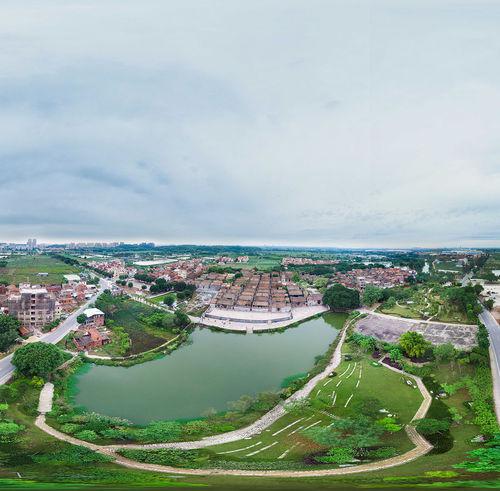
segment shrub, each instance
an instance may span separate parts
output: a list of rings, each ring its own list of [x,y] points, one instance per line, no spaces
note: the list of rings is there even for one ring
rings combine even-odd
[[[152,422],[146,427],[137,431],[138,440],[152,442],[165,442],[178,440],[182,433],[182,427],[178,422],[164,421]]]
[[[208,457],[203,458],[199,451],[193,450],[165,449],[152,451],[136,450],[123,450],[119,453],[127,458],[141,462],[164,465],[169,465],[179,467],[186,467],[192,465],[198,461],[208,459]]]
[[[79,439],[92,442],[93,441],[97,440],[98,436],[96,432],[91,430],[83,430],[75,434],[75,437]]]
[[[38,463],[57,465],[78,465],[90,463],[105,462],[109,462],[113,460],[112,458],[92,451],[84,447],[71,445],[63,450],[44,454],[39,454],[32,456],[33,460]]]
[[[368,451],[368,456],[369,458],[378,459],[384,459],[389,458],[395,456],[397,452],[395,448],[393,447],[381,447],[376,449]]]
[[[322,463],[331,463],[342,464],[350,462],[354,459],[355,455],[353,450],[349,448],[335,447],[330,449],[329,449],[326,455],[315,457],[315,461]]]
[[[16,441],[19,433],[24,430],[24,426],[15,423],[11,421],[0,421],[0,443],[10,443]]]
[[[61,431],[65,433],[72,434],[76,432],[81,429],[81,426],[77,424],[71,423],[67,423],[61,426]]]

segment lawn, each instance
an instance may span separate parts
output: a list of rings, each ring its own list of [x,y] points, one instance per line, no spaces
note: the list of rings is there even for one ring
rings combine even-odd
[[[370,358],[366,357],[356,362],[343,361],[336,371],[338,375],[332,378],[325,378],[317,384],[310,397],[311,405],[298,413],[288,413],[260,434],[251,438],[227,444],[210,447],[207,451],[211,466],[217,465],[238,467],[238,465],[275,468],[299,468],[308,467],[308,459],[310,455],[322,450],[321,446],[308,439],[303,432],[310,427],[329,425],[337,417],[348,417],[357,415],[351,405],[358,400],[368,398],[377,398],[380,402],[380,409],[397,416],[400,423],[404,424],[409,422],[420,405],[422,398],[419,390],[410,386],[405,383],[406,378],[381,366],[374,367]],[[382,441],[384,445],[397,447],[399,454],[410,450],[413,446],[402,430],[393,434],[384,434]]]
[[[7,258],[7,266],[0,269],[0,281],[6,281],[10,284],[18,284],[21,282],[27,282],[37,284],[61,284],[63,281],[63,275],[67,274],[78,273],[79,269],[47,255],[18,255]],[[38,276],[37,273],[48,273],[48,276]]]
[[[150,298],[152,297],[147,298],[147,300],[154,303],[161,304],[163,305],[163,300],[168,296],[172,296],[172,294],[175,298],[175,292],[169,292]]]

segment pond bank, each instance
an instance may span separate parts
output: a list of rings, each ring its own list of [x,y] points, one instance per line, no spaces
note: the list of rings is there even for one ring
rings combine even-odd
[[[338,335],[337,328],[342,327],[345,317],[338,314],[327,314],[302,323],[296,327],[285,331],[241,336],[208,329],[195,329],[187,341],[168,356],[127,368],[114,366],[92,365],[90,369],[71,378],[76,389],[75,404],[99,413],[125,418],[137,424],[145,424],[152,420],[183,419],[198,418],[208,411],[226,411],[228,402],[237,400],[244,395],[253,396],[260,392],[280,390],[283,379],[295,374],[310,371],[314,368],[315,360],[321,358]]]

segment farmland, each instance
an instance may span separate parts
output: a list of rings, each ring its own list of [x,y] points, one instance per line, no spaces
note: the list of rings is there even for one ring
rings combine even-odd
[[[37,284],[59,284],[63,282],[65,274],[79,273],[78,268],[74,267],[48,255],[15,255],[4,260],[8,263],[5,267],[0,267],[0,281],[9,284],[18,284],[22,282]],[[38,273],[48,273],[41,275]]]
[[[131,339],[131,346],[129,350],[128,355],[140,353],[156,347],[173,338],[176,334],[172,332],[174,315],[151,307],[128,298],[116,297],[112,297],[108,295],[102,295],[95,305],[106,313],[106,323],[108,327],[122,326]],[[157,323],[149,321],[155,314],[162,317],[163,325],[159,325],[160,318]]]

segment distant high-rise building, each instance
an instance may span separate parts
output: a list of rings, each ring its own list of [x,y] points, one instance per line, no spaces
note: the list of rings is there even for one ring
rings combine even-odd
[[[30,238],[27,240],[26,247],[28,250],[32,250],[36,248],[37,244],[37,239],[34,238]]]

